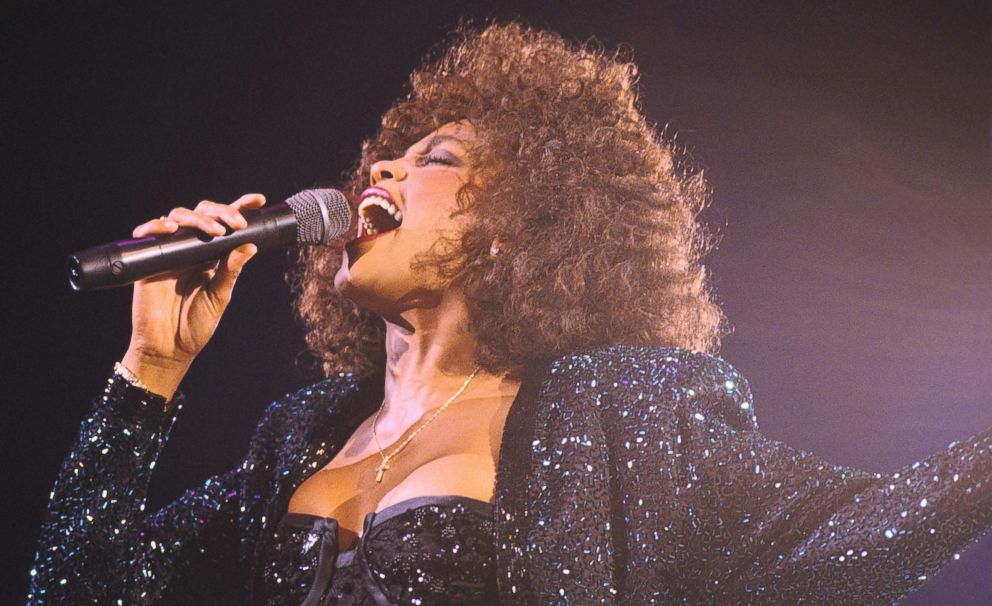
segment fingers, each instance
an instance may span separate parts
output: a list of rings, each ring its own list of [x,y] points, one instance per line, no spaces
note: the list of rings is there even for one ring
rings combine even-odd
[[[191,227],[196,228],[211,236],[221,236],[227,233],[226,227],[212,215],[200,210],[203,206],[202,201],[196,211],[181,207],[175,208],[170,211],[168,218],[184,227]]]
[[[161,218],[151,220],[136,227],[132,232],[132,238],[139,238],[154,234],[173,233],[179,228],[179,224],[170,219]]]
[[[221,264],[218,269],[218,273],[222,273],[226,272],[233,273],[235,277],[239,275],[245,264],[259,251],[255,244],[245,244],[233,250]]]
[[[192,210],[185,207],[179,207],[172,209],[167,217],[151,220],[135,228],[131,237],[143,237],[149,235],[174,233],[179,227],[194,227],[211,236],[220,236],[228,233],[228,228],[235,230],[242,229],[248,225],[241,211],[259,208],[265,204],[265,196],[253,193],[244,195],[230,204],[221,204],[208,200],[203,200]]]
[[[221,307],[227,304],[230,299],[234,285],[244,266],[257,252],[257,246],[249,243],[232,250],[220,263],[210,282],[210,292],[216,303]]]
[[[257,193],[250,193],[242,196],[231,204],[232,207],[238,210],[247,209],[254,209],[263,206],[266,202],[265,196]]]

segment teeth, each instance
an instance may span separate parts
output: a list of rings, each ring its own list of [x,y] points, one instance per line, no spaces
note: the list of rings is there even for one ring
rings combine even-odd
[[[360,214],[367,206],[375,205],[387,211],[391,215],[398,220],[402,220],[402,213],[396,206],[384,198],[376,195],[372,195],[364,198],[361,202],[358,209]]]
[[[401,211],[392,203],[386,198],[376,195],[369,195],[362,199],[358,208],[358,212],[361,222],[360,224],[365,235],[373,235],[379,233],[367,215],[366,209],[373,205],[382,208],[398,222],[402,222],[403,216]]]
[[[366,217],[361,217],[361,225],[363,229],[364,234],[359,235],[372,235],[378,233],[372,224]]]

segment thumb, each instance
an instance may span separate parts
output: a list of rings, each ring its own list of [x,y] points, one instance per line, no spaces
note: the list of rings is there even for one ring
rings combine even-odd
[[[212,290],[226,299],[230,293],[245,264],[259,251],[255,244],[249,243],[232,250],[220,264],[215,274],[211,279]]]

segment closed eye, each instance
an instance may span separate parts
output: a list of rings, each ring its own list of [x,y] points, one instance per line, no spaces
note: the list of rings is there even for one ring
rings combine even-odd
[[[452,166],[457,164],[456,160],[445,154],[432,153],[420,159],[420,165],[423,166],[430,164],[438,164]]]

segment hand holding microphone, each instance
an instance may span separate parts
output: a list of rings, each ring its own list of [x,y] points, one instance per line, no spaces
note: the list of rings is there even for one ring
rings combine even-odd
[[[258,206],[248,205],[240,200],[227,207],[210,201],[202,201],[195,210],[176,208],[166,217],[148,223],[150,231],[143,231],[137,239],[106,244],[69,255],[68,266],[70,284],[77,291],[122,286],[147,277],[219,259],[242,244],[253,243],[261,250],[288,247],[299,244],[319,244],[327,242],[347,232],[351,223],[351,213],[343,194],[333,189],[303,190],[282,204],[259,211]],[[190,220],[183,225],[198,229],[172,229],[172,225],[181,220]],[[156,227],[169,226],[171,231],[155,231]],[[231,231],[225,230],[219,221],[224,221]]]
[[[154,392],[170,399],[195,357],[209,340],[230,300],[234,284],[247,261],[260,249],[289,247],[295,244],[328,242],[349,231],[352,214],[343,195],[335,190],[305,190],[280,205],[261,210],[266,200],[261,194],[247,194],[228,205],[204,200],[194,209],[175,207],[167,217],[151,220],[133,229],[132,240],[103,245],[73,254],[69,259],[70,284],[78,290],[124,285],[134,281],[131,345],[121,362]],[[215,259],[213,266],[204,264]]]

